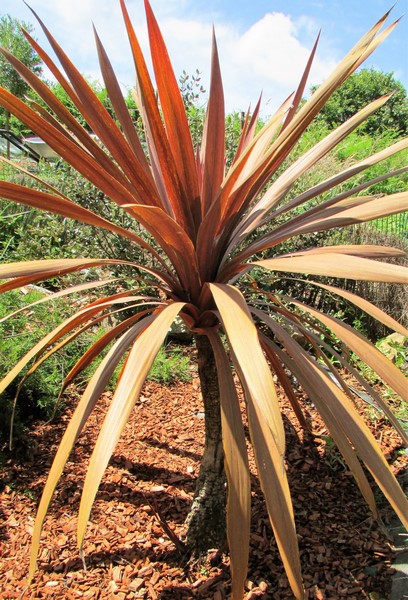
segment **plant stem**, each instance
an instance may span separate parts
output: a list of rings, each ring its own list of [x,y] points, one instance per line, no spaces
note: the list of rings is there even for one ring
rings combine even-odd
[[[186,523],[187,527],[186,544],[192,554],[201,555],[211,548],[219,548],[225,543],[226,535],[226,517],[225,513],[226,493],[222,439],[220,397],[216,365],[211,345],[207,337],[199,334],[196,338],[198,357],[198,369],[204,406],[205,418],[205,447],[196,487],[195,496]]]

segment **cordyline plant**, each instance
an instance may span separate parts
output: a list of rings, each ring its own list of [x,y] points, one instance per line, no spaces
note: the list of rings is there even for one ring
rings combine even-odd
[[[1,292],[69,273],[92,269],[99,275],[106,269],[107,277],[58,291],[46,299],[92,290],[112,282],[112,268],[126,267],[126,286],[121,281],[117,293],[80,304],[80,309],[41,340],[1,382],[2,391],[33,358],[30,372],[49,355],[104,318],[126,308],[126,315],[85,353],[65,379],[65,387],[106,348],[107,352],[90,380],[66,430],[48,476],[35,523],[29,577],[34,575],[42,525],[52,496],[74,444],[120,360],[127,357],[90,460],[79,509],[78,544],[82,547],[87,522],[104,470],[133,409],[153,361],[177,315],[195,336],[205,416],[206,441],[195,495],[187,521],[186,547],[197,552],[221,543],[226,530],[231,562],[233,599],[242,598],[248,562],[250,523],[250,478],[243,415],[232,370],[236,372],[246,400],[244,409],[259,477],[276,541],[295,597],[304,597],[293,510],[285,467],[285,435],[274,378],[281,384],[301,425],[308,427],[292,383],[295,377],[316,406],[375,517],[378,513],[371,487],[363,468],[364,464],[403,521],[408,516],[407,501],[369,429],[357,411],[342,373],[350,373],[360,381],[404,439],[404,432],[385,403],[345,359],[329,346],[330,332],[377,373],[398,394],[407,399],[407,382],[399,370],[359,333],[336,318],[305,304],[301,299],[264,290],[261,282],[284,275],[338,296],[370,314],[391,329],[406,335],[408,330],[365,299],[321,281],[320,276],[407,284],[408,268],[379,260],[401,255],[398,249],[368,245],[323,246],[280,255],[280,245],[293,237],[364,222],[408,209],[408,192],[378,198],[362,193],[374,180],[337,192],[336,187],[365,169],[408,147],[406,138],[287,200],[291,186],[388,99],[378,98],[281,171],[281,165],[331,94],[375,49],[396,24],[383,28],[388,13],[361,39],[305,104],[300,105],[315,49],[315,45],[298,89],[259,131],[257,127],[258,104],[251,117],[248,112],[233,163],[226,171],[224,98],[215,38],[213,43],[210,91],[201,148],[194,150],[185,109],[160,30],[147,0],[145,4],[156,91],[123,0],[121,5],[136,69],[138,101],[146,138],[140,141],[125,105],[115,74],[97,34],[96,43],[104,80],[115,114],[111,117],[45,26],[39,21],[65,73],[27,32],[26,36],[96,134],[91,136],[38,78],[6,51],[2,52],[50,109],[23,102],[4,89],[0,91],[1,103],[135,220],[135,230],[126,230],[78,205],[52,187],[33,189],[1,181],[1,197],[108,230],[133,242],[137,256],[141,247],[151,259],[143,265],[113,258],[47,259],[1,265]],[[332,365],[331,356],[341,363],[341,373]],[[150,236],[137,235],[140,224]]]

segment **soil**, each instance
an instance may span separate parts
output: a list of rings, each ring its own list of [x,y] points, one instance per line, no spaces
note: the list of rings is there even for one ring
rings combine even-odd
[[[75,544],[76,516],[88,458],[111,397],[106,393],[90,419],[88,427],[77,443],[58,487],[44,527],[37,572],[24,597],[34,599],[184,599],[195,598],[221,600],[230,596],[230,576],[227,551],[212,551],[201,561],[186,563],[182,545],[184,523],[193,495],[203,444],[202,406],[197,378],[189,382],[166,387],[154,382],[147,383],[107,469],[93,508],[84,546],[86,571]],[[341,458],[328,442],[324,425],[307,399],[302,400],[316,436],[303,433],[282,395],[282,406],[287,436],[287,465],[295,512],[304,579],[308,597],[319,600],[337,598],[382,600],[389,598],[394,555],[385,529],[373,520]],[[29,450],[3,457],[0,475],[0,599],[18,598],[24,588],[28,567],[30,541],[36,507],[49,468],[63,431],[76,403],[71,398],[58,422],[46,425],[40,423],[33,429]],[[251,457],[251,469],[253,474],[251,552],[245,598],[283,599],[293,598],[278,553],[255,474],[256,470]],[[396,475],[401,474],[406,457],[400,450],[400,440],[386,422],[377,418],[369,423]],[[386,525],[392,517],[389,505],[379,496],[382,518]]]

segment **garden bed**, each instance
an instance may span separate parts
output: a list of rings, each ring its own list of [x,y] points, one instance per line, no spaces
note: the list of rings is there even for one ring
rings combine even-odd
[[[37,573],[24,598],[158,599],[210,598],[220,600],[229,596],[230,578],[227,554],[212,552],[205,561],[185,564],[175,536],[182,539],[185,519],[192,498],[203,444],[203,425],[198,380],[166,387],[154,382],[147,383],[107,469],[92,512],[84,546],[87,568],[85,572],[75,545],[76,516],[87,460],[111,396],[105,395],[76,446],[51,506],[44,528]],[[287,464],[295,511],[304,580],[309,598],[388,599],[394,555],[386,534],[372,518],[349,473],[331,444],[323,424],[312,406],[305,401],[305,408],[317,437],[304,434],[282,398],[282,407],[287,435]],[[35,426],[28,449],[12,457],[3,455],[1,467],[0,514],[0,598],[5,599],[17,598],[23,590],[27,573],[31,535],[36,507],[53,456],[75,403],[72,398],[58,423]],[[247,585],[247,598],[293,599],[273,537],[259,487],[254,476],[252,491],[251,557]],[[400,451],[400,440],[384,421],[375,418],[370,425],[397,475],[403,470],[405,457]],[[382,516],[386,524],[392,515],[386,502],[380,498]],[[252,474],[256,470],[251,457]]]

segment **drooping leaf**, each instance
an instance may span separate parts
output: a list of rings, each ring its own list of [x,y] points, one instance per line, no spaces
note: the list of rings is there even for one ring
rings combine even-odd
[[[240,292],[231,286],[216,284],[209,284],[234,358],[234,362],[246,395],[250,432],[262,488],[265,498],[271,523],[287,574],[294,594],[299,599],[304,597],[298,549],[291,498],[284,463],[285,443],[283,426],[275,389],[270,371],[260,345],[257,332],[243,297]]]
[[[144,322],[136,324],[117,341],[97,368],[69,422],[48,475],[37,512],[34,527],[30,555],[30,566],[28,578],[29,584],[35,573],[42,527],[52,496],[74,444],[119,362],[133,341],[144,327],[151,321],[152,317],[148,317]]]
[[[78,327],[107,308],[116,303],[124,302],[123,298],[117,299],[111,298],[97,301],[80,310],[70,317],[66,319],[38,342],[23,356],[3,378],[0,382],[0,392],[1,394],[19,374],[24,368],[33,358],[38,356],[49,348],[53,344],[59,341],[63,336],[72,332],[74,328]],[[136,298],[128,297],[126,301],[131,302],[138,299]]]
[[[156,355],[160,348],[174,319],[183,307],[185,303],[175,302],[168,305],[157,314],[147,328],[139,336],[133,345],[100,432],[93,452],[90,461],[84,485],[79,512],[77,534],[79,547],[81,548],[89,515],[102,477],[115,446],[128,419]]]
[[[245,378],[254,402],[258,403],[265,420],[272,432],[274,439],[282,460],[285,452],[285,436],[275,388],[269,368],[259,343],[258,334],[243,297],[239,291],[231,286],[216,284],[208,284],[220,313],[223,325],[229,340],[230,345],[240,366],[240,371],[245,373]]]
[[[331,411],[342,425],[358,454],[370,470],[377,482],[403,523],[408,524],[408,503],[405,495],[395,478],[373,436],[347,396],[329,379],[323,375],[317,364],[305,353],[303,357],[308,364],[310,370],[308,379],[315,384],[315,389],[321,386],[321,395],[328,404]],[[318,410],[322,410],[321,402]]]
[[[312,357],[300,347],[282,327],[271,319],[257,310],[258,315],[282,339],[293,360],[292,367],[299,377],[305,389],[316,404],[320,413],[326,421],[331,433],[346,459],[367,502],[373,509],[374,501],[370,487],[366,481],[365,476],[353,458],[345,441],[347,437],[354,447],[358,455],[370,470],[382,490],[403,522],[408,522],[408,502],[403,491],[399,485],[385,459],[375,439],[346,394],[336,386]]]
[[[230,362],[226,354],[219,336],[211,331],[209,338],[213,349],[217,367],[219,381],[224,453],[224,465],[227,477],[228,487],[227,512],[227,533],[231,562],[232,584],[232,600],[241,600],[244,594],[244,586],[247,574],[248,566],[250,523],[251,518],[250,503],[250,476],[246,444],[240,408],[235,385],[230,367]]]
[[[318,406],[318,410],[330,433],[343,456],[353,475],[360,490],[374,517],[378,518],[378,511],[373,493],[370,485],[358,459],[357,455],[348,438],[347,433],[344,429],[342,422],[337,419],[328,408],[327,403],[321,401],[321,382],[316,378],[309,382],[310,373],[305,367],[302,360],[302,351],[298,350],[296,342],[289,342],[293,346],[292,351],[292,357],[281,351],[282,350],[271,341],[270,345],[281,359],[286,368],[298,379],[304,389]],[[288,334],[278,325],[274,324],[273,330],[280,339],[284,339],[288,342]],[[267,324],[271,325],[270,321],[266,320]],[[333,387],[334,392],[339,388]]]
[[[314,285],[338,295],[357,306],[365,312],[373,317],[389,328],[405,336],[408,336],[408,329],[404,326],[371,302],[349,291],[330,285],[314,281],[307,279],[307,285]],[[305,282],[305,280],[297,280],[300,281]]]
[[[304,430],[309,431],[310,429],[302,411],[300,405],[299,400],[290,382],[289,378],[284,369],[280,360],[278,360],[276,352],[273,353],[271,341],[264,335],[260,334],[262,346],[273,369],[277,375],[280,383],[282,386],[286,394],[300,424]]]
[[[72,294],[80,293],[91,289],[95,289],[102,286],[114,283],[117,279],[107,279],[105,280],[95,281],[77,285],[66,288],[54,293],[48,294],[38,300],[9,313],[0,319],[0,323],[1,323],[23,311],[28,310],[37,305],[47,302],[51,302],[59,298]]]
[[[396,283],[408,283],[408,268],[398,265],[380,262],[351,255],[334,252],[330,253],[323,252],[319,254],[308,254],[294,255],[286,257],[267,259],[250,263],[254,266],[262,267],[272,271],[283,271],[297,273],[303,273],[352,279]]]
[[[307,305],[292,299],[293,304],[300,307],[312,315],[324,324],[356,354],[365,362],[399,395],[408,402],[408,382],[406,378],[402,373],[390,360],[362,335],[347,324],[334,317],[325,314]]]
[[[102,350],[106,348],[112,340],[116,339],[120,335],[136,322],[144,318],[149,314],[150,310],[144,310],[122,321],[117,325],[110,329],[89,348],[87,350],[70,370],[66,376],[63,383],[60,394],[71,384],[78,375],[81,372],[91,364],[93,360],[100,356]]]

